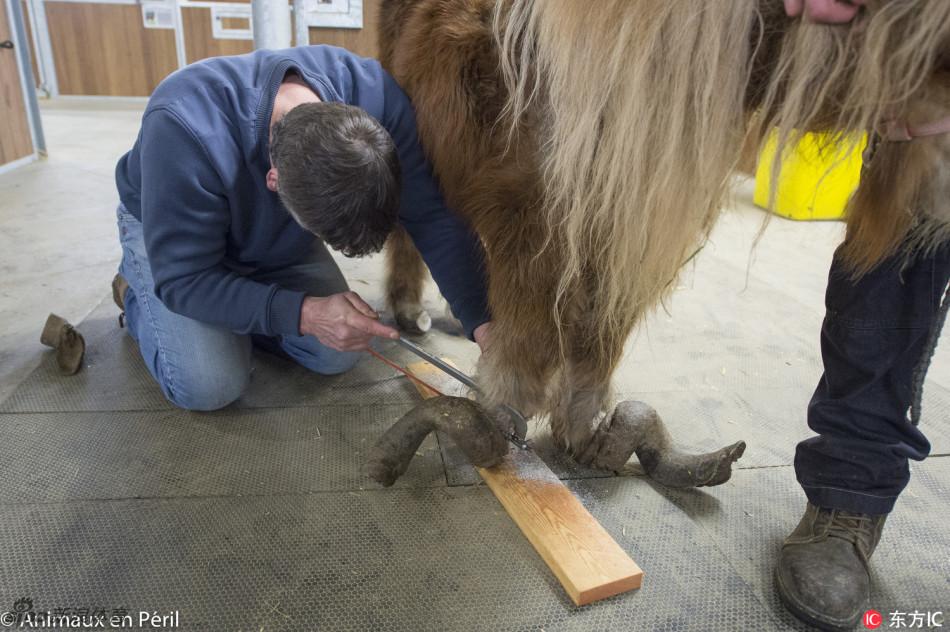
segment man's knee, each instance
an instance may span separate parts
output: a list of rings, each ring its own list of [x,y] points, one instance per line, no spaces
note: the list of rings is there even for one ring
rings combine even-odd
[[[342,352],[328,349],[317,358],[313,365],[309,368],[313,371],[325,375],[335,375],[345,373],[354,367],[359,360],[360,356],[358,353],[348,352]]]
[[[165,388],[166,397],[174,404],[181,408],[192,411],[211,411],[223,408],[239,399],[246,389],[250,378],[250,372],[242,367],[240,369],[216,372],[209,371],[178,376],[174,386]]]
[[[298,336],[294,337],[283,337],[279,342],[281,349],[297,363],[313,372],[324,375],[335,375],[343,373],[353,368],[360,359],[361,353],[337,351],[323,344],[314,337],[310,336]]]
[[[341,352],[323,346],[308,353],[292,353],[296,361],[313,372],[324,375],[335,375],[345,373],[354,367],[360,358],[360,354],[351,352]]]

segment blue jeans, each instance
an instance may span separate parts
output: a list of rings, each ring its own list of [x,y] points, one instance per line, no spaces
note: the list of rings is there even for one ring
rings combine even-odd
[[[795,464],[797,477],[812,505],[874,515],[889,513],[909,480],[908,459],[922,460],[930,453],[930,444],[919,428],[910,423],[907,414],[913,395],[913,373],[921,359],[950,275],[950,247],[944,247],[932,256],[920,257],[902,269],[903,259],[898,257],[885,261],[856,282],[850,280],[836,252],[826,291],[826,314],[820,334],[824,372],[808,408],[808,426],[819,435],[797,445]]]
[[[238,399],[247,387],[251,371],[251,350],[254,343],[287,356],[312,371],[323,374],[338,374],[352,368],[358,359],[358,354],[337,351],[323,345],[312,336],[283,336],[276,338],[242,335],[177,314],[169,310],[155,295],[153,279],[145,248],[141,222],[119,205],[117,213],[119,234],[123,255],[119,271],[129,284],[124,300],[127,331],[136,341],[148,369],[170,402],[182,408],[202,411],[219,409]],[[252,271],[244,276],[269,284],[274,283],[286,288],[303,291],[312,296],[325,296],[346,291],[348,287],[339,269],[322,242],[317,239],[309,257],[298,263],[278,270]]]

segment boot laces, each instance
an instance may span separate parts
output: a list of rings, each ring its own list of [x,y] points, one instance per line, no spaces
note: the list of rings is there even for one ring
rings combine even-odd
[[[829,537],[836,537],[852,542],[863,557],[868,558],[875,545],[876,520],[875,516],[837,511],[831,511],[831,520],[826,531]]]

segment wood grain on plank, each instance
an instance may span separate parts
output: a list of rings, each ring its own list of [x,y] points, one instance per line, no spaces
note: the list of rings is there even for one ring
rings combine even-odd
[[[513,448],[502,463],[492,468],[476,468],[496,497],[558,579],[574,603],[583,605],[641,587],[643,572],[639,567],[533,451]],[[447,394],[461,394],[464,388],[436,367],[426,362],[408,364],[407,368],[414,376]],[[438,393],[414,382],[423,398],[435,397]]]

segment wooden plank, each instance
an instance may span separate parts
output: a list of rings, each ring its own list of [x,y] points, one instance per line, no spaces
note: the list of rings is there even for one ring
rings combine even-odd
[[[533,451],[513,448],[502,463],[492,468],[475,468],[558,579],[574,603],[583,605],[641,587],[643,573],[641,569]],[[453,380],[428,362],[415,362],[406,367],[412,374],[446,394],[459,394],[460,390]],[[437,396],[437,392],[413,382],[424,399]]]

